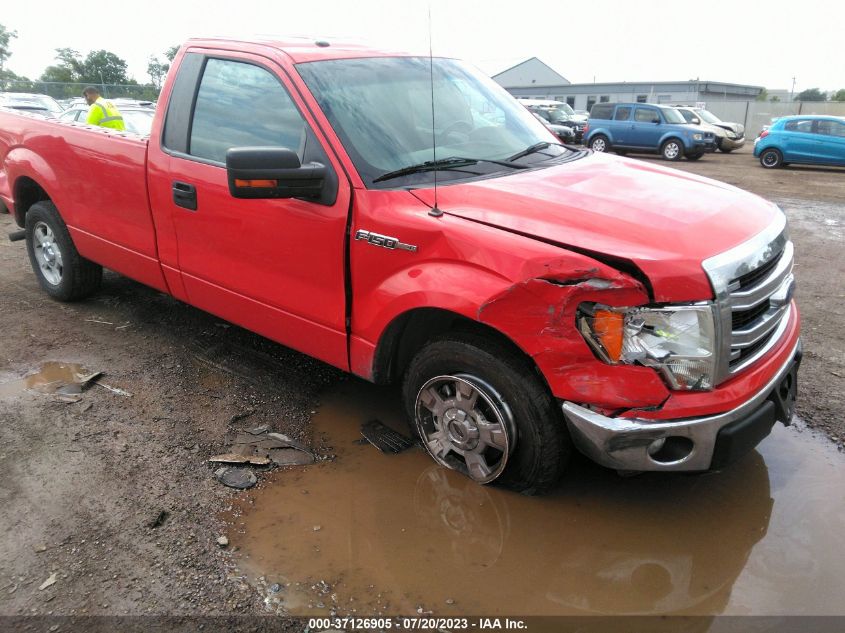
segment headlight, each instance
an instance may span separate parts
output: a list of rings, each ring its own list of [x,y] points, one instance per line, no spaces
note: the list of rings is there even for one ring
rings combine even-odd
[[[603,361],[613,364],[638,364],[654,368],[661,372],[674,390],[712,390],[716,362],[713,305],[673,306],[654,308],[612,308],[595,304],[582,304],[579,316],[579,331]]]
[[[701,133],[695,133],[696,134],[693,134],[692,138],[697,141],[702,140],[703,136]]]
[[[736,138],[736,134],[735,133],[731,131],[727,131],[726,134],[727,137],[731,139],[735,139]]]

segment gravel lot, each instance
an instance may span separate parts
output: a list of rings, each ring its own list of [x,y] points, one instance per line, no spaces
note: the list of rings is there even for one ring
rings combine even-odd
[[[75,362],[105,374],[103,382],[131,393],[130,398],[93,385],[78,403],[64,403],[48,395],[25,392],[0,397],[0,533],[0,615],[61,614],[234,614],[263,612],[260,599],[234,570],[227,549],[216,542],[222,530],[218,517],[235,494],[214,481],[206,457],[224,451],[237,431],[263,425],[309,442],[308,421],[324,388],[343,379],[340,372],[111,273],[98,296],[76,304],[57,304],[40,291],[27,261],[23,244],[0,241],[0,318],[4,324],[0,353],[0,384],[20,377],[47,361]],[[845,294],[842,245],[845,228],[845,170],[792,167],[774,172],[762,169],[746,148],[731,154],[708,155],[696,163],[682,161],[674,166],[734,184],[780,203],[789,215],[797,251],[798,296],[804,317],[805,360],[802,369],[798,411],[807,422],[843,444],[844,317],[838,309]],[[0,235],[13,230],[12,217],[0,214]],[[38,589],[55,572],[55,584]]]

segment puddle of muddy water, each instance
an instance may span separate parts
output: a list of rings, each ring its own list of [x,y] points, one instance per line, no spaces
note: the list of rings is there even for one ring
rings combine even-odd
[[[314,422],[315,432],[333,447],[337,460],[304,469],[279,471],[267,484],[238,500],[228,518],[232,526],[230,538],[240,570],[267,595],[267,607],[295,614],[415,614],[420,606],[438,615],[673,614],[845,614],[841,580],[845,567],[841,540],[845,523],[845,458],[824,441],[807,432],[778,426],[760,448],[723,473],[703,475],[647,475],[626,479],[577,458],[561,488],[551,496],[531,498],[475,484],[460,475],[437,466],[418,448],[396,455],[384,455],[369,445],[358,444],[360,424],[375,417],[398,429],[404,429],[396,393],[352,380],[327,396]]]
[[[38,371],[23,378],[0,384],[0,397],[16,395],[27,390],[48,394],[58,393],[65,394],[73,394],[80,393],[85,385],[99,374],[90,372],[78,364],[49,361],[42,364]]]

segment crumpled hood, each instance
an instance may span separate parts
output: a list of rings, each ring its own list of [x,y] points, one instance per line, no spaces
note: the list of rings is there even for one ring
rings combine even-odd
[[[767,227],[780,212],[774,204],[727,184],[646,162],[593,153],[582,158],[544,169],[520,172],[465,184],[442,185],[438,187],[438,206],[444,213],[583,250],[632,261],[650,280],[656,301],[694,301],[712,298],[712,290],[701,265],[704,260],[744,242]],[[433,190],[429,188],[412,192],[425,203],[433,205]]]
[[[737,136],[743,136],[745,129],[742,124],[725,122],[721,122],[713,125],[724,128],[724,129],[733,131]]]

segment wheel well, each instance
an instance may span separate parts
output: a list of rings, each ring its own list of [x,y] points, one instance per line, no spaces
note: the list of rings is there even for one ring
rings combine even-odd
[[[450,311],[436,308],[418,308],[398,316],[386,328],[379,341],[374,357],[373,381],[380,384],[392,383],[401,380],[411,360],[424,345],[435,337],[451,332],[472,333],[484,336],[512,350],[524,359],[540,378],[544,386],[548,389],[547,383],[533,360],[509,338],[499,331],[491,327]]]
[[[50,200],[50,198],[46,191],[35,181],[27,177],[21,177],[16,182],[14,188],[14,212],[16,223],[22,227],[25,225],[25,216],[30,207],[39,201]]]

